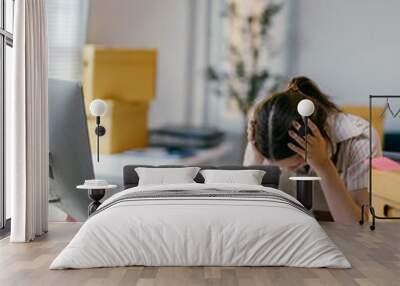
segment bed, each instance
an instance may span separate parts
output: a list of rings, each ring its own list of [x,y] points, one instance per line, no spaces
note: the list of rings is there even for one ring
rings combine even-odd
[[[277,189],[280,173],[278,168],[265,166],[247,167],[221,167],[217,169],[232,170],[256,169],[265,171],[260,185],[251,185],[231,183],[205,183],[202,175],[198,172],[193,183],[138,186],[139,177],[136,171],[138,166],[125,166],[124,171],[124,184],[125,190],[108,198],[84,224],[72,240],[50,265],[50,269],[112,267],[136,265],[153,266],[272,266],[350,268],[350,264],[343,254],[331,240],[311,214],[295,199]],[[203,166],[202,170],[216,169],[215,167]]]

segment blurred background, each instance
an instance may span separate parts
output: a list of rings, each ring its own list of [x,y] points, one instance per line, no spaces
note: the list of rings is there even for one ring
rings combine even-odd
[[[122,168],[128,164],[234,165],[242,162],[247,115],[254,103],[267,96],[274,90],[283,88],[291,77],[301,75],[309,76],[343,109],[368,119],[368,94],[400,94],[400,38],[398,30],[400,1],[350,0],[323,1],[315,0],[202,0],[47,0],[49,48],[49,78],[78,82],[83,86],[83,107],[86,118],[83,127],[88,129],[93,171],[87,170],[62,186],[72,192],[89,174],[122,186]],[[400,151],[400,120],[388,114],[381,116],[387,102],[378,99],[374,104],[373,121],[384,143],[385,150]],[[102,119],[102,125],[106,127],[106,134],[100,140],[100,162],[96,161],[95,119],[87,109],[92,99],[104,99],[108,107],[107,113]],[[53,190],[50,215],[51,220],[75,220],[60,207],[60,196]],[[68,150],[59,150],[54,145],[53,187],[63,176],[56,173],[75,167],[56,160],[58,151],[68,155]],[[389,103],[395,114],[400,108],[400,100],[393,99]],[[50,100],[57,97],[57,91],[49,94]]]

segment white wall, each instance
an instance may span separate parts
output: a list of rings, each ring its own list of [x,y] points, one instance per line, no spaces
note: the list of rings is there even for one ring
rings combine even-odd
[[[168,123],[185,123],[185,115],[187,95],[187,67],[189,8],[190,1],[183,0],[93,0],[90,3],[90,9],[88,25],[88,43],[99,44],[117,47],[156,48],[159,52],[158,65],[157,91],[156,98],[151,105],[150,120],[150,126],[158,126]]]
[[[332,96],[338,104],[368,104],[368,94],[400,94],[400,19],[399,15],[400,7],[400,1],[396,0],[377,1],[373,0],[337,0],[333,1],[323,0],[292,0],[291,49],[290,61],[288,67],[288,76],[303,74],[309,76],[320,84],[321,88]],[[386,129],[395,129],[400,130],[400,125],[398,121],[388,119]],[[396,111],[400,106],[400,99],[394,104]]]

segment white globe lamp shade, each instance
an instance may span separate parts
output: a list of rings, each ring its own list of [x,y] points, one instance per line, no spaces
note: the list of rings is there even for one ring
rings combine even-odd
[[[308,117],[312,115],[314,112],[315,111],[315,107],[312,101],[308,99],[302,99],[298,104],[297,109],[299,114],[304,117]]]
[[[104,116],[107,110],[107,106],[106,102],[100,99],[96,99],[91,102],[89,107],[90,111],[93,116]]]

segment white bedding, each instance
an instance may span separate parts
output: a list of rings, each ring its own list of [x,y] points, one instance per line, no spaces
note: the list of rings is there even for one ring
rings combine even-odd
[[[228,190],[259,190],[284,196],[296,202],[293,198],[278,190],[261,186],[230,184],[194,184],[187,184],[156,186],[147,186],[132,188],[119,193],[105,201],[100,207],[104,209],[87,220],[73,239],[51,264],[50,269],[104,267],[135,265],[156,266],[203,266],[207,265],[222,266],[280,266],[350,268],[350,264],[341,252],[330,239],[314,218],[290,205],[260,199],[232,198],[156,198],[144,200],[123,201],[105,208],[109,203],[132,192],[174,190],[201,190],[213,188]]]

